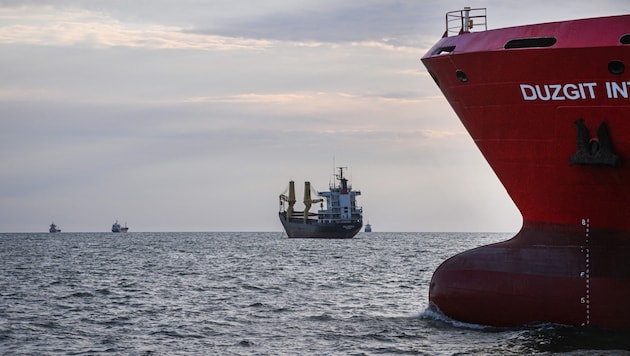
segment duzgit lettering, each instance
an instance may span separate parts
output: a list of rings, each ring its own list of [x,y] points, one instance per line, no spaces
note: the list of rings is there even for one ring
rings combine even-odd
[[[594,82],[581,82],[583,83],[536,84],[520,84],[520,89],[523,99],[527,101],[533,101],[537,100],[548,101],[579,100],[595,99],[597,96],[598,83]],[[621,82],[605,82],[604,86],[606,89],[605,96],[610,99],[628,99],[630,95],[630,81],[623,81]],[[605,95],[602,91],[601,95]]]

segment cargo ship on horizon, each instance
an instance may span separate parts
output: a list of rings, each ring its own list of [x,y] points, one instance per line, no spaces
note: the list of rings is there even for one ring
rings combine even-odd
[[[310,182],[305,182],[304,189],[304,211],[295,211],[294,206],[296,202],[294,181],[290,181],[287,191],[279,196],[280,202],[279,218],[289,238],[352,238],[358,233],[362,226],[362,208],[356,205],[356,196],[361,195],[360,191],[353,190],[347,178],[344,177],[344,167],[337,167],[339,173],[335,175],[334,181],[330,183],[329,191],[315,192],[320,198],[312,199]],[[320,208],[316,213],[310,212],[311,205],[320,202]],[[324,203],[327,205],[324,210]]]
[[[127,227],[127,223],[123,226],[120,225],[117,220],[116,220],[112,227],[111,231],[114,233],[124,233],[128,232],[129,228]]]
[[[60,230],[57,225],[56,225],[53,220],[49,227],[49,233],[57,233],[61,232],[61,228]]]
[[[446,30],[443,36],[422,58],[422,62],[522,214],[522,229],[510,240],[470,250],[452,257],[441,264],[432,277],[429,293],[430,306],[459,321],[496,326],[515,326],[537,322],[630,329],[630,146],[630,67],[630,15],[600,17],[487,30],[485,8],[467,8],[446,14]]]

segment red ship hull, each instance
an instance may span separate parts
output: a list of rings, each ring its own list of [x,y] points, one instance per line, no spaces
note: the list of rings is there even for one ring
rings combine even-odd
[[[525,26],[480,32],[465,31],[453,37],[444,37],[421,59],[522,214],[524,223],[521,231],[511,240],[465,252],[446,261],[435,271],[430,288],[430,302],[448,316],[465,322],[501,326],[513,326],[533,322],[551,322],[572,325],[592,325],[630,330],[630,15]]]

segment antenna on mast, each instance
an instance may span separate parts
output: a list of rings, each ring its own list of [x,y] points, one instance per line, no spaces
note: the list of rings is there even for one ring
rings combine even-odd
[[[332,173],[333,173],[329,178],[329,186],[333,188],[336,182],[335,178],[336,176],[336,169],[335,158],[335,154],[333,154],[333,168]]]

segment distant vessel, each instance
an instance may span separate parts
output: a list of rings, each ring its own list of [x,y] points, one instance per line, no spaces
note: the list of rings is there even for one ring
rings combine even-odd
[[[54,222],[52,222],[49,228],[49,233],[57,233],[62,231],[60,230]]]
[[[470,323],[500,326],[512,326],[538,322],[630,329],[630,119],[630,15],[602,17],[487,30],[485,9],[466,9],[447,13],[445,34],[422,58],[424,65],[523,215],[523,229],[511,240],[465,251],[445,261],[435,272],[430,283],[429,303],[451,318]]]
[[[114,233],[127,232],[128,230],[128,228],[125,222],[125,226],[123,227],[119,224],[117,220],[116,220],[114,224],[112,226],[112,232]]]
[[[279,218],[289,238],[353,238],[362,227],[362,208],[356,205],[356,196],[361,195],[360,191],[354,191],[343,174],[344,167],[338,167],[339,173],[334,176],[339,183],[331,182],[328,192],[317,192],[319,199],[311,199],[311,191],[310,182],[305,182],[304,195],[304,211],[294,211],[295,196],[294,181],[289,182],[288,195],[280,194],[280,207]],[[316,213],[311,213],[310,208],[313,203],[320,203],[320,210]],[[327,209],[322,208],[325,200]]]
[[[370,223],[368,222],[365,226],[365,232],[372,232],[372,228]]]

